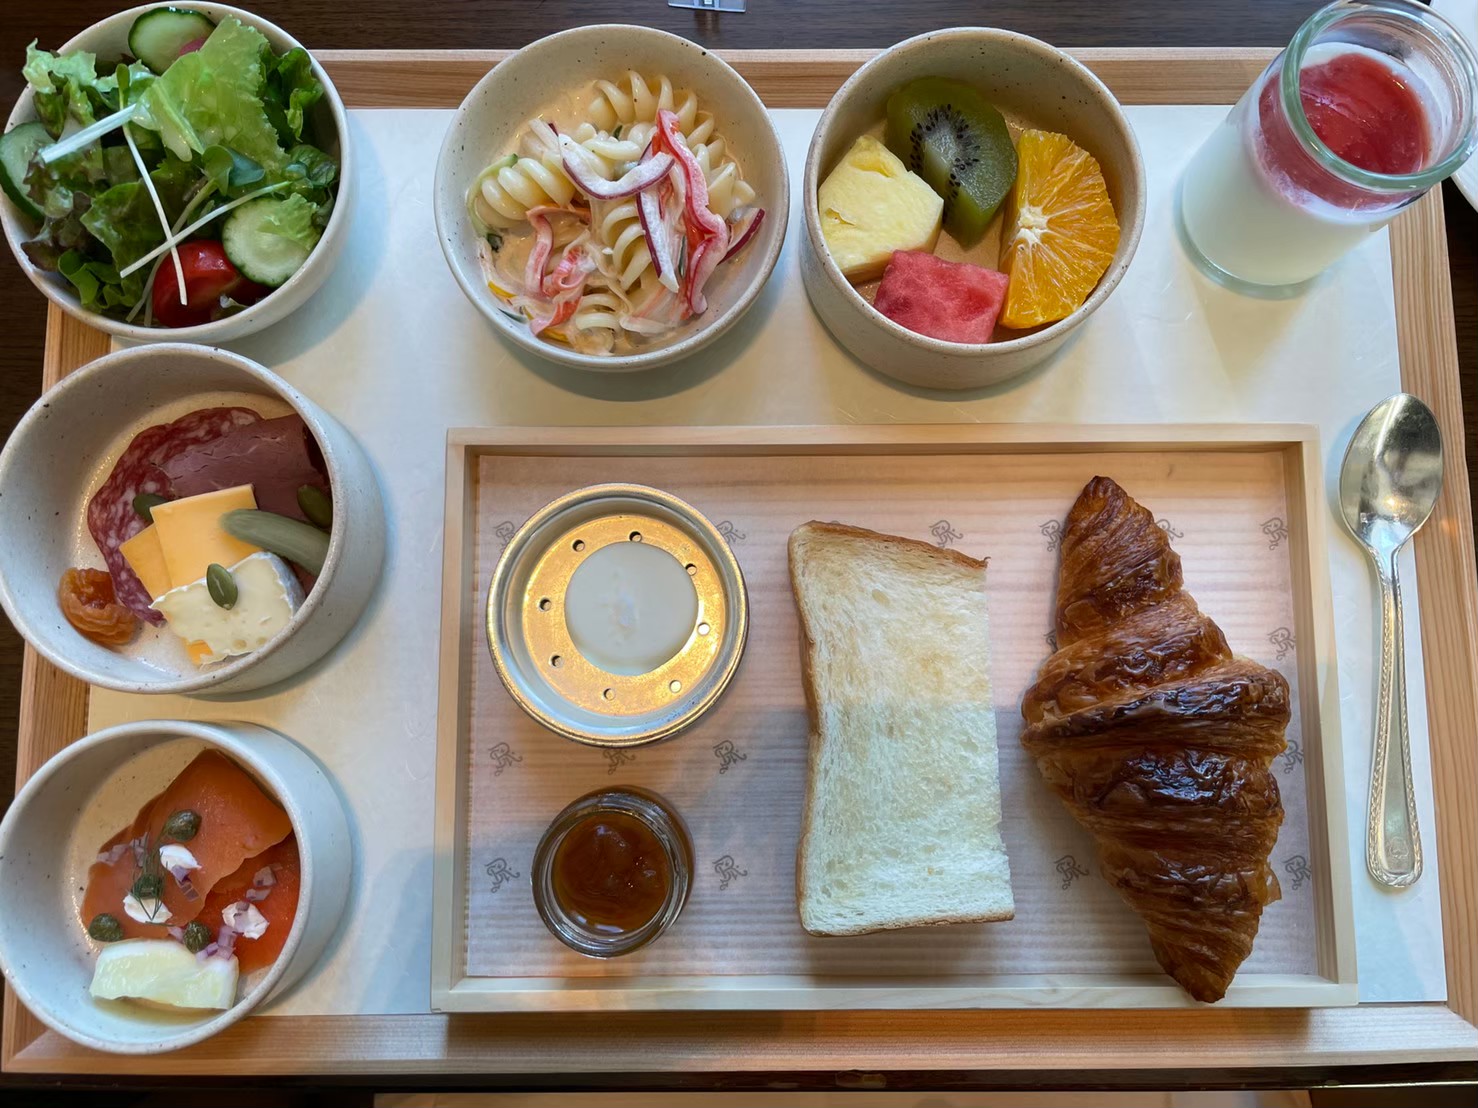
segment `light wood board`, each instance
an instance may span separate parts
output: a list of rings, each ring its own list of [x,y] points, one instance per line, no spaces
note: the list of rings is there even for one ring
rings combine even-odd
[[[1187,585],[1238,651],[1287,675],[1297,708],[1286,737],[1294,754],[1274,765],[1287,817],[1273,855],[1284,896],[1264,913],[1257,943],[1222,1005],[1315,1007],[1355,1003],[1353,924],[1318,432],[1302,425],[1022,425],[455,430],[449,433],[438,758],[437,822],[432,1007],[442,1011],[995,1007],[1190,1007],[1193,1003],[1154,963],[1140,923],[1102,882],[1087,881],[1093,846],[1047,790],[1019,743],[1019,701],[1048,646],[1060,518],[1090,475],[1111,474],[1160,517],[1184,563]],[[998,924],[916,929],[847,940],[814,940],[800,931],[795,914],[794,853],[805,784],[807,715],[794,655],[798,638],[785,552],[789,531],[809,518],[833,519],[946,545],[991,561],[987,575],[996,729],[1016,918]],[[745,575],[750,614],[746,661],[720,703],[679,739],[612,758],[544,734],[506,695],[488,664],[486,599],[491,571],[517,524],[567,491],[612,480],[662,488],[705,511],[732,546]],[[585,791],[633,783],[656,790],[685,814],[695,845],[694,889],[680,924],[646,951],[606,963],[571,954],[547,933],[533,908],[527,875],[536,840],[553,814]]]
[[[1435,794],[1449,1002],[1302,1011],[1211,1009],[1172,1013],[1136,1012],[1013,1011],[764,1013],[346,1017],[246,1020],[206,1043],[170,1057],[170,1072],[184,1074],[504,1073],[819,1070],[1214,1070],[1427,1062],[1478,1058],[1478,809],[1472,803],[1472,783],[1478,779],[1478,585],[1467,477],[1461,451],[1449,450],[1443,494],[1432,520],[1415,538]],[[1434,190],[1391,224],[1391,243],[1403,386],[1432,406],[1448,443],[1463,442],[1462,409],[1440,189]],[[1233,103],[1274,55],[1270,50],[1133,49],[1073,50],[1126,103]],[[320,55],[350,107],[454,107],[501,52],[322,51]],[[61,674],[27,648],[23,677],[17,782],[86,730],[86,687]],[[871,51],[722,52],[774,107],[820,107]],[[6,991],[0,1067],[13,1072],[161,1073],[158,1060],[98,1056],[49,1032]],[[108,339],[50,308],[43,383],[48,385],[108,349]]]

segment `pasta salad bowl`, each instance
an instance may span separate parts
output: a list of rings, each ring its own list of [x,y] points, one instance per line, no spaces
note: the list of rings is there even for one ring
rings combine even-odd
[[[453,117],[437,160],[433,199],[438,238],[452,274],[470,301],[506,340],[545,359],[595,372],[631,372],[671,363],[703,349],[735,325],[755,301],[779,258],[789,211],[789,178],[779,137],[761,99],[737,72],[711,52],[678,36],[649,28],[613,24],[574,28],[534,42],[495,67],[473,88]]]

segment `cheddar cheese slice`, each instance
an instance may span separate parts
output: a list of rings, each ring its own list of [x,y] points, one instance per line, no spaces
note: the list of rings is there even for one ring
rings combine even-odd
[[[152,510],[154,526],[172,587],[177,587],[203,578],[210,563],[232,566],[261,549],[256,546],[237,539],[227,533],[219,521],[226,512],[238,509],[256,509],[256,501],[250,484],[201,494],[157,505]]]

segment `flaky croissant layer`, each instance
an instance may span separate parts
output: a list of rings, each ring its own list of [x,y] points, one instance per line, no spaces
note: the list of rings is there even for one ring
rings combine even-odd
[[[1109,478],[1094,477],[1069,511],[1063,536],[1056,616],[1058,650],[1046,661],[1023,701],[1023,746],[1032,754],[1046,782],[1096,841],[1103,875],[1145,922],[1158,963],[1198,1001],[1219,1001],[1252,948],[1263,908],[1282,895],[1269,860],[1284,815],[1271,762],[1284,748],[1290,705],[1288,683],[1278,672],[1232,654],[1223,634],[1184,589],[1180,559],[1152,515]]]

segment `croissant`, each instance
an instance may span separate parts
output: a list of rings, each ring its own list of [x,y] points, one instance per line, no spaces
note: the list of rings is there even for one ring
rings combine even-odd
[[[1023,698],[1024,743],[1044,778],[1083,827],[1093,834],[1103,875],[1146,923],[1155,957],[1163,969],[1199,1001],[1218,1001],[1252,948],[1263,909],[1282,895],[1269,860],[1284,814],[1270,763],[1283,749],[1290,708],[1288,683],[1279,673],[1232,653],[1222,632],[1184,589],[1180,559],[1152,515],[1111,479],[1099,476],[1089,481],[1068,514],[1062,537],[1056,616],[1057,648]]]

